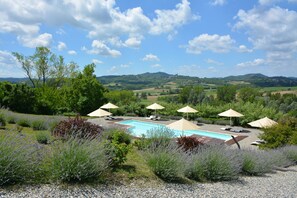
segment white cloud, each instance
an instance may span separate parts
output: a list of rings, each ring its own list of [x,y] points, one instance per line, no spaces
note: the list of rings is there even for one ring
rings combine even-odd
[[[211,0],[211,5],[218,6],[224,5],[227,1],[225,0]]]
[[[252,49],[248,49],[245,45],[241,45],[238,47],[238,51],[242,53],[249,53],[254,51]]]
[[[238,22],[234,26],[235,29],[245,29],[249,35],[250,40],[254,45],[256,49],[263,49],[269,51],[280,51],[291,52],[297,50],[297,11],[291,11],[277,7],[273,7],[268,10],[262,11],[264,10],[255,8],[251,10],[247,11],[240,10],[237,15]]]
[[[150,66],[153,68],[158,68],[163,67],[159,64],[155,64]]]
[[[150,33],[155,34],[167,33],[172,32],[178,27],[187,23],[188,21],[201,19],[200,18],[200,16],[194,15],[191,12],[190,2],[186,0],[182,0],[182,2],[176,5],[176,9],[174,10],[156,10],[155,12],[157,16],[153,21],[152,20],[153,25],[150,31]]]
[[[159,60],[158,56],[152,54],[149,54],[145,55],[145,57],[141,60],[146,61],[160,61],[160,58]]]
[[[40,31],[41,25],[45,25],[60,27],[67,25],[87,31],[90,38],[100,40],[107,42],[109,38],[115,37],[128,38],[124,43],[127,47],[139,47],[142,39],[147,34],[159,35],[160,34],[172,34],[176,29],[192,20],[197,20],[199,16],[192,14],[190,3],[186,0],[182,0],[173,9],[163,10],[156,10],[155,15],[151,18],[145,15],[141,7],[130,8],[122,11],[117,6],[115,0],[102,0],[98,1],[92,0],[75,0],[77,1],[66,0],[62,1],[30,0],[25,1],[21,0],[9,1],[11,0],[0,0],[0,32],[7,33],[13,33],[20,38],[36,38]],[[60,28],[56,33],[59,34],[65,34],[64,30]],[[28,42],[21,42],[27,46]]]
[[[67,48],[67,45],[63,42],[59,42],[57,47],[59,51],[61,51]]]
[[[0,49],[0,77],[25,77],[23,70],[22,71],[21,66],[16,59],[11,53],[6,51],[1,51]]]
[[[74,50],[69,50],[68,53],[70,55],[76,55],[78,53]]]
[[[51,45],[52,41],[52,35],[47,33],[43,33],[45,34],[41,34],[36,37],[32,37],[31,35],[19,36],[17,37],[18,41],[24,45],[25,46],[30,48],[41,47],[49,47]]]
[[[297,12],[295,11],[279,8],[281,7],[263,8],[258,8],[256,7],[248,11],[240,10],[236,16],[237,22],[234,26],[234,30],[235,29],[245,30],[249,36],[249,40],[253,45],[253,50],[263,50],[266,54],[266,62],[272,67],[277,67],[282,66],[288,70],[296,70],[296,65],[291,64],[296,62],[297,44]]]
[[[229,35],[225,35],[221,36],[216,34],[213,35],[203,34],[196,37],[189,41],[188,40],[188,45],[186,46],[186,50],[188,53],[199,54],[203,51],[211,51],[217,53],[225,53],[230,51],[233,47],[233,45],[235,42]]]
[[[236,66],[241,68],[248,67],[253,67],[263,65],[267,62],[263,59],[256,59],[252,61],[243,62],[236,65]]]
[[[108,56],[117,57],[121,55],[121,52],[116,50],[110,49],[104,42],[97,40],[93,40],[92,44],[92,48],[93,49],[89,50],[85,47],[84,46],[82,50],[86,50],[87,52],[87,53],[91,54],[95,54],[99,55]]]
[[[139,48],[141,44],[141,40],[138,39],[134,37],[133,37],[131,38],[130,38],[125,41],[125,45],[128,47],[137,48]]]
[[[97,64],[95,65],[99,64],[102,64],[103,62],[97,59],[92,59],[92,63]]]
[[[219,66],[224,65],[224,63],[217,61],[216,61],[212,59],[207,59],[206,62],[210,64],[218,65]]]

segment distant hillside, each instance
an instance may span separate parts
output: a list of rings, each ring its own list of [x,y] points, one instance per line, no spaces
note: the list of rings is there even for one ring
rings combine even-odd
[[[15,83],[25,82],[28,81],[28,78],[0,78],[0,83],[2,81],[6,81],[10,82]]]
[[[250,74],[235,76],[230,76],[223,78],[203,78],[184,76],[168,74],[161,72],[156,73],[147,73],[135,75],[128,75],[108,76],[98,77],[98,79],[105,85],[111,89],[129,89],[134,90],[152,87],[160,86],[165,84],[169,82],[173,82],[180,86],[189,85],[202,84],[209,84],[222,85],[237,82],[244,82],[255,86],[264,87],[274,87],[278,86],[283,87],[297,86],[297,78],[279,77],[269,77],[262,74]]]
[[[156,73],[146,73],[135,75],[125,75],[111,76],[107,76],[97,77],[98,80],[103,84],[111,89],[125,89],[136,90],[146,88],[161,86],[167,83],[172,82],[182,86],[184,85],[201,83],[201,82],[200,78],[196,77],[182,76],[169,74],[162,72],[158,72]]]
[[[178,86],[193,85],[201,85],[208,86],[212,85],[215,86],[229,84],[250,84],[254,86],[261,87],[290,87],[297,86],[297,77],[285,77],[279,76],[273,77],[269,77],[262,74],[250,74],[235,76],[230,76],[223,78],[204,78],[176,75],[169,74],[162,72],[158,72],[156,73],[146,73],[135,75],[114,75],[98,77],[97,78],[101,83],[107,87],[112,90],[117,89],[122,89],[137,90],[147,88],[163,86],[167,83],[173,83]],[[0,81],[7,81],[15,83],[24,82],[29,80],[25,78],[0,78]]]
[[[225,77],[224,79],[228,81],[243,81],[248,82],[256,86],[265,87],[270,87],[283,86],[287,87],[292,86],[296,86],[297,80],[297,78],[291,78],[279,76],[273,77],[269,77],[262,74],[247,74],[245,75],[233,76]]]

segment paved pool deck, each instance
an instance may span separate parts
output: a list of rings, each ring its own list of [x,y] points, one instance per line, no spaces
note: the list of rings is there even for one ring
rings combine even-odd
[[[201,130],[206,131],[215,132],[232,135],[236,137],[237,136],[239,137],[236,139],[241,139],[239,142],[241,148],[257,149],[259,147],[251,145],[251,143],[259,139],[258,135],[262,133],[262,131],[261,130],[253,128],[233,127],[231,128],[236,129],[243,129],[243,132],[232,132],[223,130],[220,128],[227,127],[222,125],[208,124],[199,123],[198,126],[199,126]],[[116,120],[106,120],[103,118],[92,118],[87,121],[89,121],[95,124],[97,124],[107,128],[118,126],[120,126],[116,123],[123,120],[136,120],[149,122],[162,124],[166,125],[176,121],[177,120],[172,120],[166,121],[160,120],[156,121],[147,119],[148,118],[140,117],[133,117],[119,116],[115,116]],[[231,147],[237,148],[237,144],[231,144]],[[195,122],[193,121],[193,123],[197,123]],[[244,138],[239,138],[242,137]]]

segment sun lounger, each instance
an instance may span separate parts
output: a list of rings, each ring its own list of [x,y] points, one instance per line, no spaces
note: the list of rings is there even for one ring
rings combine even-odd
[[[160,120],[160,118],[161,117],[157,116],[152,120]]]
[[[239,133],[244,131],[244,130],[240,128],[236,128],[234,129],[230,129],[231,132]]]
[[[107,116],[106,115],[105,120],[114,120],[117,119],[111,116]]]
[[[153,115],[150,116],[145,119],[147,119],[152,120],[156,117]]]
[[[267,143],[266,142],[265,140],[257,140],[254,142],[257,142],[261,144]]]
[[[250,144],[252,145],[259,146],[257,145],[262,144],[260,143],[255,141]]]
[[[159,116],[151,115],[151,116],[146,118],[146,119],[155,120],[160,120],[160,117]]]
[[[221,130],[229,131],[233,128],[230,127],[222,127]]]

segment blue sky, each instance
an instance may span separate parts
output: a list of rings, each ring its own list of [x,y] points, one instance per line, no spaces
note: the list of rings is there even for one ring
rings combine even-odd
[[[147,72],[156,72],[161,71],[167,73],[203,77],[221,77],[251,73],[260,73],[270,76],[290,76],[297,77],[297,0],[246,0],[242,1],[234,0],[160,0],[156,1],[148,0],[60,0],[29,0],[25,1],[21,0],[0,0],[0,77],[25,77],[24,73],[10,52],[18,52],[28,56],[33,54],[36,46],[46,46],[53,52],[64,57],[66,62],[75,61],[82,70],[85,65],[94,62],[96,66],[95,74],[98,76],[109,75],[136,74]]]

